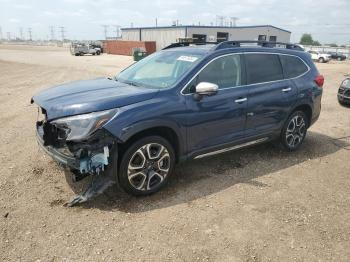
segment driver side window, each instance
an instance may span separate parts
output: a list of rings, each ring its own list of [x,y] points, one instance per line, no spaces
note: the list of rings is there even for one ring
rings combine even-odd
[[[227,56],[221,57],[214,60],[203,69],[197,76],[187,87],[185,93],[194,93],[196,85],[202,82],[206,82],[213,83],[218,85],[220,89],[228,88],[237,86],[241,85],[241,66],[240,55],[229,55]]]

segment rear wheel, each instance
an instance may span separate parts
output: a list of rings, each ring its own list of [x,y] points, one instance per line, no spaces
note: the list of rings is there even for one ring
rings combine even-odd
[[[166,184],[173,170],[175,162],[175,155],[174,150],[170,143],[164,138],[157,136],[152,136],[143,138],[133,143],[123,154],[118,174],[118,178],[121,186],[126,192],[136,196],[143,195],[148,195],[158,191]]]
[[[342,58],[340,57],[337,58],[338,61],[342,61]]]
[[[298,149],[300,147],[304,140],[307,132],[308,123],[308,119],[305,113],[301,111],[295,111],[287,120],[282,130],[280,138],[282,146],[287,150],[290,151],[294,151]]]

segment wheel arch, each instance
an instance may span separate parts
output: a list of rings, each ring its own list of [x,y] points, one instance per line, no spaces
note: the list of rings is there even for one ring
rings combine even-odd
[[[308,104],[302,104],[298,105],[294,108],[290,114],[290,115],[297,111],[301,111],[305,113],[308,119],[308,126],[309,128],[312,118],[312,112],[313,114],[312,107]]]
[[[178,132],[175,131],[175,129],[167,125],[159,125],[155,126],[149,126],[145,128],[139,129],[134,130],[134,132],[128,132],[128,134],[122,138],[118,144],[118,148],[119,154],[123,154],[123,152],[127,149],[129,145],[144,137],[151,136],[158,136],[162,137],[168,141],[172,145],[175,152],[176,162],[180,162],[179,161],[181,157],[183,148],[181,145],[182,139]]]

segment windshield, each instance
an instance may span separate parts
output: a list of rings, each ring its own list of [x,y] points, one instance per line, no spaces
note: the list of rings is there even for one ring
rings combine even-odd
[[[116,79],[118,81],[137,86],[141,86],[149,88],[162,89],[170,87],[176,83],[181,77],[198,63],[204,54],[189,54],[188,52],[178,51],[162,51],[149,56],[131,66],[119,74]]]

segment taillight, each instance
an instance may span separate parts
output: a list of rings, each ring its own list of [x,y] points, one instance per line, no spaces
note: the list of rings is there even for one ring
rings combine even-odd
[[[322,88],[324,84],[324,79],[323,75],[319,75],[314,79],[316,80],[314,80],[318,87]]]

